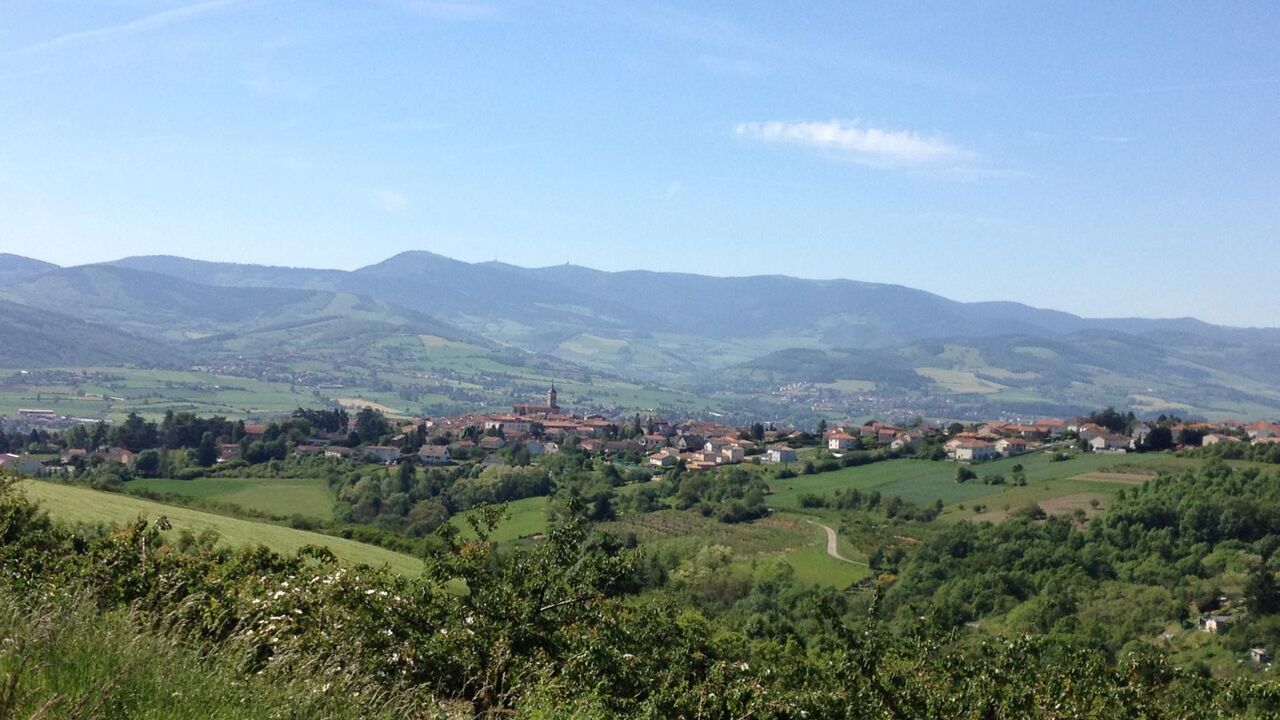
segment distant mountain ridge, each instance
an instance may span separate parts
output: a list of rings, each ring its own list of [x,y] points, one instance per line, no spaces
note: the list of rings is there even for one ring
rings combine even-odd
[[[809,325],[821,343],[832,347],[877,347],[921,338],[1021,333],[1056,335],[1090,329],[1108,329],[1137,335],[1149,332],[1180,332],[1204,335],[1268,332],[1270,339],[1280,338],[1280,329],[1226,328],[1190,318],[1085,318],[1068,313],[1002,301],[964,303],[903,286],[850,280],[810,280],[777,275],[721,277],[681,273],[644,271],[607,272],[573,265],[526,268],[497,262],[467,263],[424,251],[410,251],[353,271],[323,270],[204,262],[169,256],[132,257],[109,263],[216,285],[324,289],[363,293],[441,316],[498,316],[546,323],[577,325],[580,330],[624,330],[697,334],[719,338],[763,336]],[[545,317],[553,309],[566,317]]]
[[[960,302],[905,286],[848,280],[809,280],[777,275],[726,277],[651,271],[606,272],[573,265],[527,268],[497,262],[469,263],[417,250],[351,271],[207,262],[172,256],[129,257],[111,263],[62,268],[16,256],[0,256],[0,299],[120,328],[131,335],[170,343],[194,352],[307,353],[374,348],[397,336],[428,335],[488,348],[506,346],[554,357],[581,368],[671,387],[762,397],[784,384],[813,383],[839,388],[872,387],[881,393],[998,407],[1072,408],[1104,403],[1261,414],[1280,408],[1280,374],[1272,360],[1280,350],[1280,328],[1225,328],[1190,318],[1089,318],[1012,302]]]

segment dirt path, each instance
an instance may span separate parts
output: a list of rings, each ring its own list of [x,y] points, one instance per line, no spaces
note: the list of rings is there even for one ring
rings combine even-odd
[[[851,560],[841,555],[838,549],[838,536],[836,531],[832,528],[812,520],[807,521],[822,528],[826,534],[826,551],[829,556],[841,561],[852,564],[867,566],[867,563]]]

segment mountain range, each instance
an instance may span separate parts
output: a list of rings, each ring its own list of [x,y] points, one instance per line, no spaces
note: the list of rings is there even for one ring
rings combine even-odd
[[[724,277],[644,271],[606,272],[572,265],[526,268],[496,262],[468,263],[427,252],[408,252],[353,271],[215,263],[170,256],[132,257],[109,263],[65,268],[13,255],[0,256],[0,333],[29,339],[0,349],[0,365],[67,364],[106,331],[118,362],[192,362],[216,353],[350,355],[392,336],[431,336],[497,352],[527,351],[601,373],[713,395],[777,397],[782,387],[800,385],[807,401],[849,406],[900,396],[927,410],[933,407],[1032,412],[1107,404],[1208,415],[1265,415],[1280,410],[1280,369],[1270,360],[1280,348],[1280,328],[1226,328],[1191,319],[1091,318],[1009,302],[960,302],[903,286],[846,280],[809,280],[783,276]],[[63,315],[79,322],[62,344],[32,334]]]

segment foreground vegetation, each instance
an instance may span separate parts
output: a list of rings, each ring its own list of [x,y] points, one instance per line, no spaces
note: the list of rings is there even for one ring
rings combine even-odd
[[[4,646],[3,671],[13,680],[6,710],[26,718],[50,702],[45,717],[158,716],[162,694],[182,691],[206,717],[350,717],[355,697],[363,717],[506,716],[533,718],[677,717],[852,718],[1264,718],[1280,712],[1280,687],[1248,677],[1226,679],[1175,662],[1141,629],[1115,650],[1061,623],[1087,623],[1086,605],[1039,603],[1013,640],[959,624],[972,618],[996,618],[1036,596],[1050,600],[1064,577],[1079,599],[1111,580],[1174,589],[1215,578],[1215,555],[1239,547],[1250,574],[1259,578],[1276,546],[1275,477],[1217,465],[1199,476],[1167,477],[1117,499],[1104,525],[1016,518],[1000,526],[959,524],[903,561],[889,592],[844,593],[798,583],[785,567],[743,578],[712,549],[668,575],[619,538],[591,529],[582,501],[569,501],[541,543],[501,547],[488,539],[496,511],[473,512],[469,540],[448,524],[441,526],[419,577],[342,563],[316,547],[289,554],[197,544],[185,548],[142,519],[110,532],[69,531],[53,523],[9,486],[0,497],[0,599],[20,641]],[[1272,608],[1262,579],[1239,596],[1254,626],[1240,642],[1267,637]],[[967,582],[977,576],[985,601],[970,610],[949,611],[947,582]],[[211,678],[200,688],[187,678],[199,670]],[[1198,501],[1192,489],[1207,483],[1211,490]]]

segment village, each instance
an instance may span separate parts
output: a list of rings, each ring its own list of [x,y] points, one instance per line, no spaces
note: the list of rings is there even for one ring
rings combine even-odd
[[[904,426],[870,420],[860,423],[820,423],[816,432],[755,424],[737,428],[713,422],[578,415],[561,408],[553,385],[539,402],[516,403],[508,412],[471,413],[458,416],[387,421],[385,434],[356,441],[346,424],[286,440],[274,422],[236,422],[216,447],[216,464],[253,459],[244,456],[255,442],[277,442],[283,452],[296,456],[321,456],[388,465],[411,461],[430,467],[472,462],[488,465],[523,462],[568,448],[630,467],[645,467],[657,472],[677,466],[690,473],[743,463],[786,465],[821,452],[838,459],[852,452],[876,451],[972,464],[1039,451],[1075,450],[1096,453],[1120,453],[1237,443],[1280,446],[1280,422],[1183,422],[1173,417],[1144,422],[1129,419],[1125,428],[1093,422],[1088,417],[1035,419],[1027,422],[929,423],[920,420]],[[3,442],[0,467],[28,477],[70,473],[89,464],[115,464],[131,467],[147,447],[68,442],[69,428],[97,425],[97,420],[64,417],[45,409],[21,409],[16,418],[0,417]]]

